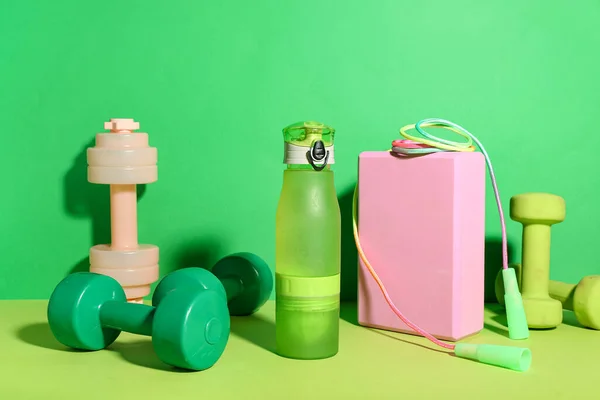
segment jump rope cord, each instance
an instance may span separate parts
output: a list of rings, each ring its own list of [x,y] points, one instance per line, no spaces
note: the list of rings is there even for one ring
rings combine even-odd
[[[475,136],[459,125],[443,119],[430,118],[422,120],[415,124],[407,125],[400,129],[400,134],[407,139],[393,141],[391,150],[393,154],[400,156],[422,155],[436,152],[451,151],[472,152],[476,149],[472,144],[473,140],[480,149],[486,161],[490,174],[498,208],[502,230],[503,269],[508,269],[507,243],[505,221],[495,176],[490,159],[482,144]],[[409,327],[438,346],[451,350],[455,350],[455,345],[440,341],[413,323],[400,312],[393,302],[379,277],[367,259],[360,243],[357,224],[357,208],[358,184],[354,190],[353,203],[353,231],[358,253],[362,261],[367,268],[379,287],[387,303],[397,316]],[[439,138],[425,131],[425,127],[445,128],[467,139],[467,142],[457,142]],[[407,130],[416,129],[424,138],[420,138],[407,134]]]

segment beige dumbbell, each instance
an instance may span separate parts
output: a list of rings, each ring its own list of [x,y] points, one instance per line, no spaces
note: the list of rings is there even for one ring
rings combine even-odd
[[[136,185],[151,183],[157,181],[157,149],[149,146],[147,133],[133,132],[139,128],[139,123],[131,119],[112,119],[103,126],[111,132],[97,134],[95,147],[87,149],[88,173],[88,181],[92,183],[110,185],[111,228],[111,244],[94,245],[90,250],[90,271],[110,276],[118,281],[124,289],[129,302],[142,302],[143,297],[150,293],[150,285],[159,279],[159,250],[157,246],[146,244],[138,244],[137,209],[137,196]]]

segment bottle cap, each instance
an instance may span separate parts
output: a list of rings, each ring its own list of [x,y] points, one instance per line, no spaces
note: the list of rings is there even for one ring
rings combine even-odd
[[[327,166],[335,163],[334,156],[334,147],[333,143],[335,130],[332,128],[320,122],[309,121],[305,122],[298,122],[288,126],[283,129],[284,141],[285,146],[284,151],[284,164],[309,164],[316,170],[321,170]]]

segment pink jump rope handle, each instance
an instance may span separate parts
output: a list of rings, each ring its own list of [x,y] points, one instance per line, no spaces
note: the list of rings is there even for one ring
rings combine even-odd
[[[157,149],[148,145],[148,134],[135,132],[140,124],[130,119],[112,119],[104,125],[111,132],[96,134],[96,147],[88,149],[88,180],[93,183],[110,184],[111,230],[111,244],[95,245],[90,250],[90,271],[110,276],[117,280],[124,289],[129,302],[142,302],[143,297],[150,293],[150,285],[158,280],[159,270],[159,255],[158,246],[138,244],[137,209],[137,196],[136,185],[155,182],[157,178]]]

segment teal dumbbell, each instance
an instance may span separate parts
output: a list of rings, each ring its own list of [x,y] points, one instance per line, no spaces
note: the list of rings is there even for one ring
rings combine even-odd
[[[223,286],[213,274],[206,270],[198,268],[188,272],[196,284],[192,286],[178,278],[163,279],[157,287],[157,292],[168,294],[159,297],[153,296],[152,306],[127,302],[124,290],[116,280],[105,275],[87,272],[71,274],[59,283],[52,294],[48,306],[48,319],[51,331],[58,341],[68,347],[84,350],[101,350],[112,344],[123,331],[152,337],[153,348],[160,359],[167,364],[189,370],[205,370],[215,364],[223,353],[229,338],[230,320],[226,304],[223,300],[225,293]]]
[[[259,257],[251,253],[241,252],[224,257],[215,264],[211,271],[218,279],[224,288],[221,292],[226,300],[230,315],[235,316],[246,316],[255,313],[269,298],[273,289],[273,280],[272,273],[268,265]],[[171,273],[164,278],[154,292],[153,299],[159,300],[167,296],[169,288],[193,288],[204,283],[201,275],[194,272],[200,268],[188,267]]]
[[[86,350],[100,350],[106,348],[117,339],[121,331],[150,336],[156,353],[163,362],[183,369],[202,370],[209,368],[216,363],[224,351],[229,337],[230,327],[229,315],[250,315],[259,309],[269,298],[273,288],[272,274],[267,264],[258,256],[248,253],[237,253],[221,259],[212,269],[212,273],[203,268],[186,268],[170,273],[161,280],[152,297],[152,306],[126,302],[124,291],[117,281],[107,276],[88,272],[72,274],[59,283],[51,296],[48,307],[48,319],[51,330],[58,341],[68,347]]]

